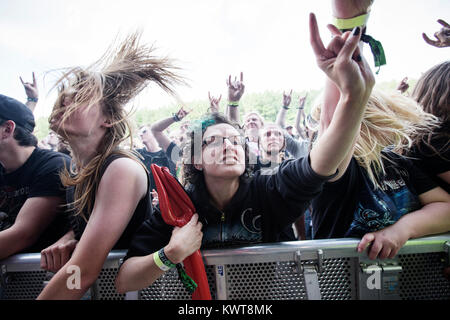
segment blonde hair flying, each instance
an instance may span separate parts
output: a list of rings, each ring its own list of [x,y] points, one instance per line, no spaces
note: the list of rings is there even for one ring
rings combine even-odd
[[[416,137],[439,126],[440,122],[438,118],[433,115],[426,112],[412,99],[398,93],[387,94],[374,90],[369,98],[362,122],[360,132],[355,145],[354,156],[360,166],[366,170],[370,179],[376,188],[380,186],[376,178],[385,172],[382,160],[383,156],[381,151],[387,147],[392,147],[393,151],[400,154],[404,154],[406,150],[410,148]]]
[[[159,58],[154,56],[154,48],[140,44],[141,33],[137,32],[126,37],[118,46],[112,45],[98,61],[86,68],[78,67],[68,69],[56,83],[54,87],[58,87],[58,97],[48,120],[64,141],[67,136],[62,126],[72,114],[81,107],[91,108],[99,105],[110,122],[111,127],[107,128],[107,131],[96,155],[86,165],[76,164],[76,170],[70,173],[67,168],[61,174],[62,181],[65,186],[75,186],[74,203],[74,210],[76,214],[80,214],[86,219],[92,210],[103,164],[108,156],[114,153],[120,153],[138,161],[131,151],[121,150],[118,146],[127,139],[131,139],[130,146],[133,146],[131,128],[124,106],[140,93],[150,82],[154,82],[169,94],[176,96],[174,88],[175,84],[185,84],[184,80],[175,72],[179,70],[168,57]],[[70,105],[64,106],[65,97],[72,99]],[[55,129],[55,124],[58,120],[59,124]]]

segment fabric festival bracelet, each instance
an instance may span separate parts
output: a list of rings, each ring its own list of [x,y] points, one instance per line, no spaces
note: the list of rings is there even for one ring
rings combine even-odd
[[[153,253],[153,258],[155,263],[158,267],[160,269],[163,271],[167,271],[175,267],[176,265],[170,261],[167,257],[164,252],[164,249],[162,248],[157,252]]]

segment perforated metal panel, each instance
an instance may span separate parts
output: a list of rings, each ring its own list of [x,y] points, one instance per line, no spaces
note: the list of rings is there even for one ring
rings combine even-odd
[[[2,299],[13,300],[32,300],[36,299],[42,290],[44,286],[44,281],[47,280],[47,271],[28,271],[26,272],[11,272],[5,275],[3,281],[5,285],[2,289]]]
[[[355,284],[354,269],[354,264],[351,258],[337,258],[335,259],[325,259],[323,263],[323,272],[319,274],[319,284],[321,295],[323,300],[350,300],[355,299],[356,295]]]
[[[427,253],[400,255],[400,263],[402,267],[402,271],[399,276],[400,288],[400,298],[409,300],[414,299],[420,300],[423,299],[438,300],[436,299],[449,300],[450,298],[450,281],[445,278],[443,274],[443,270],[446,266],[445,253],[441,252],[442,253]]]
[[[271,299],[275,300],[298,299],[306,299],[306,294],[304,290],[303,279],[298,273],[296,264],[293,262],[282,262],[260,263],[247,264],[227,265],[227,280],[228,298],[231,300],[239,300],[243,299],[250,300],[260,300]]]
[[[140,291],[140,299],[145,300],[191,300],[191,294],[186,290],[181,282],[178,277],[177,269],[172,269],[166,273],[157,280],[149,287]],[[215,283],[214,266],[205,266],[205,270],[207,275],[208,280],[212,297],[212,299],[215,299]]]
[[[98,278],[94,287],[94,293],[92,298],[96,300],[125,300],[125,294],[120,294],[116,291],[115,286],[115,282],[116,276],[120,268],[103,268]]]

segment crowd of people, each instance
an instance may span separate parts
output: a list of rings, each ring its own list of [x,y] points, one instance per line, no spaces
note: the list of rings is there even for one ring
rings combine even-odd
[[[286,115],[292,104],[292,90],[283,93],[276,121],[272,123],[255,111],[245,114],[241,120],[239,105],[245,90],[243,73],[233,79],[231,75],[226,79],[227,99],[226,110],[220,110],[221,94],[218,98],[209,94],[208,112],[198,119],[189,119],[190,110],[184,106],[171,116],[137,128],[142,148],[134,148],[133,127],[123,107],[152,81],[171,95],[175,95],[175,86],[184,83],[171,59],[154,57],[153,49],[141,44],[139,33],[131,34],[117,47],[91,66],[68,69],[57,82],[58,96],[49,119],[50,134],[39,143],[33,133],[35,123],[33,113],[39,98],[35,73],[31,82],[22,82],[28,99],[25,104],[5,95],[0,96],[0,260],[21,252],[41,252],[41,268],[55,273],[38,299],[80,299],[96,280],[110,251],[114,249],[128,250],[116,280],[117,292],[141,290],[197,250],[283,241],[351,237],[361,239],[357,248],[371,259],[393,258],[408,239],[450,231],[450,109],[450,60],[432,67],[421,76],[410,95],[404,95],[410,86],[404,78],[394,93],[374,90],[375,78],[363,52],[362,40],[370,38],[366,25],[373,0],[357,1],[334,0],[332,9],[336,24],[327,26],[334,37],[326,47],[322,42],[315,15],[310,14],[309,27],[311,43],[318,67],[326,76],[322,100],[305,114],[306,96],[299,97],[295,125],[286,125]],[[167,225],[160,212],[157,188],[150,167],[152,163],[166,168],[181,183],[197,210],[187,225],[176,227]],[[450,47],[450,27],[444,20],[438,20],[442,27],[433,40],[423,34],[426,43],[439,48]],[[82,271],[81,288],[73,289],[66,287],[70,267],[75,265]],[[175,123],[180,123],[179,130],[167,130]]]

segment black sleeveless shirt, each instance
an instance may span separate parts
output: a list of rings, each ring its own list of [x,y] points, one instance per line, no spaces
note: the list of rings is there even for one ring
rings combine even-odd
[[[150,217],[152,210],[151,199],[148,187],[149,185],[149,177],[147,173],[147,191],[145,197],[140,200],[130,221],[121,236],[112,249],[113,250],[128,249],[131,240],[134,233],[143,222]],[[72,208],[74,206],[69,205],[68,213],[72,228],[75,234],[76,239],[79,240],[81,237],[87,224],[84,218],[80,215],[74,215]],[[105,162],[102,167],[100,175],[100,180],[107,168],[114,160],[126,157],[126,156],[119,154],[113,154],[106,158]],[[69,187],[66,195],[67,203],[72,204],[74,200],[74,187]],[[89,217],[89,213],[85,213],[85,217]],[[120,181],[116,182],[120,184]]]

